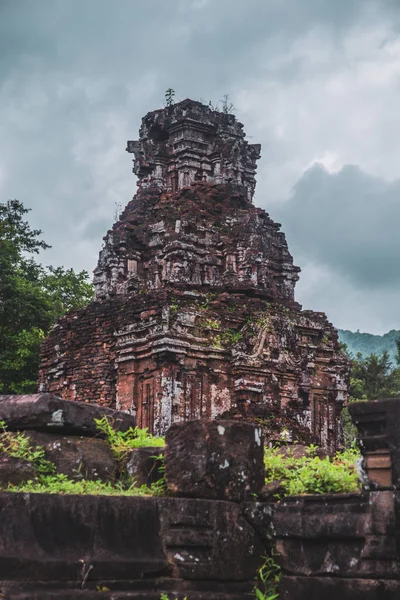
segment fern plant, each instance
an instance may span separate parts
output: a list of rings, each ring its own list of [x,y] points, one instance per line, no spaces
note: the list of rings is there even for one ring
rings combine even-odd
[[[130,450],[134,448],[149,447],[163,447],[165,444],[165,439],[161,437],[157,437],[149,434],[147,428],[130,427],[126,432],[122,432],[115,429],[110,421],[105,415],[100,419],[94,419],[98,430],[104,435],[118,461],[122,461]]]

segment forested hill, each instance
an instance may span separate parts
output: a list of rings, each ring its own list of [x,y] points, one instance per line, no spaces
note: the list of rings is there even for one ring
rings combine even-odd
[[[347,345],[348,350],[354,357],[359,351],[364,358],[372,353],[380,356],[385,350],[389,353],[391,362],[394,366],[396,363],[395,359],[397,350],[396,345],[396,339],[400,338],[400,330],[392,330],[381,336],[368,333],[354,332],[347,330],[339,330],[339,340]]]

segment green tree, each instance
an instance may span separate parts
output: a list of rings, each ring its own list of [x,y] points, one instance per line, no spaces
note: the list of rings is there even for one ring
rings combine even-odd
[[[342,349],[347,355],[351,361],[351,365],[349,396],[349,401],[352,402],[372,400],[377,400],[400,395],[400,339],[397,343],[397,354],[396,361],[399,366],[395,368],[392,367],[389,353],[386,351],[379,355],[373,353],[365,357],[359,352],[355,358],[350,355],[345,344],[341,344]],[[356,429],[351,421],[347,407],[345,407],[341,414],[345,445],[350,447],[356,437]]]
[[[350,396],[356,400],[370,400],[397,395],[400,390],[400,368],[393,369],[391,365],[389,354],[386,350],[380,356],[372,354],[364,358],[358,353],[352,364],[350,387]]]
[[[93,297],[92,285],[87,281],[88,275],[85,271],[76,274],[72,269],[44,267],[35,261],[34,255],[50,247],[40,237],[42,232],[31,228],[26,218],[28,211],[19,200],[12,200],[0,205],[0,393],[28,393],[36,390],[36,382],[39,363],[39,350],[41,342],[57,318],[69,310],[85,306]]]

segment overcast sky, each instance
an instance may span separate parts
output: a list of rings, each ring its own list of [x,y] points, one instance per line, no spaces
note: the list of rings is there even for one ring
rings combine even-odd
[[[296,264],[303,268],[296,296],[304,307],[326,312],[336,327],[380,333],[400,327],[400,36],[400,0],[0,0],[0,203],[15,197],[31,208],[31,223],[43,230],[45,240],[53,246],[42,258],[45,263],[93,271],[103,236],[112,224],[116,204],[125,205],[135,192],[135,179],[131,171],[131,156],[125,152],[126,139],[135,139],[144,113],[162,106],[166,88],[173,87],[177,99],[191,98],[216,101],[228,93],[252,143],[262,143],[255,202],[283,226]]]

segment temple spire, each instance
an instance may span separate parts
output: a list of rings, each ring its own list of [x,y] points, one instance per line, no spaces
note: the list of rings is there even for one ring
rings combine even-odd
[[[248,201],[252,201],[256,183],[255,178],[256,162],[260,157],[261,146],[257,144],[250,144],[246,141],[243,126],[234,115],[214,110],[199,102],[188,99],[176,104],[149,113],[142,119],[139,141],[127,141],[127,151],[134,154],[134,161],[133,171],[138,177],[139,188],[144,189],[152,185],[171,192],[180,190],[196,181],[203,181],[209,183],[228,183],[239,188]]]

